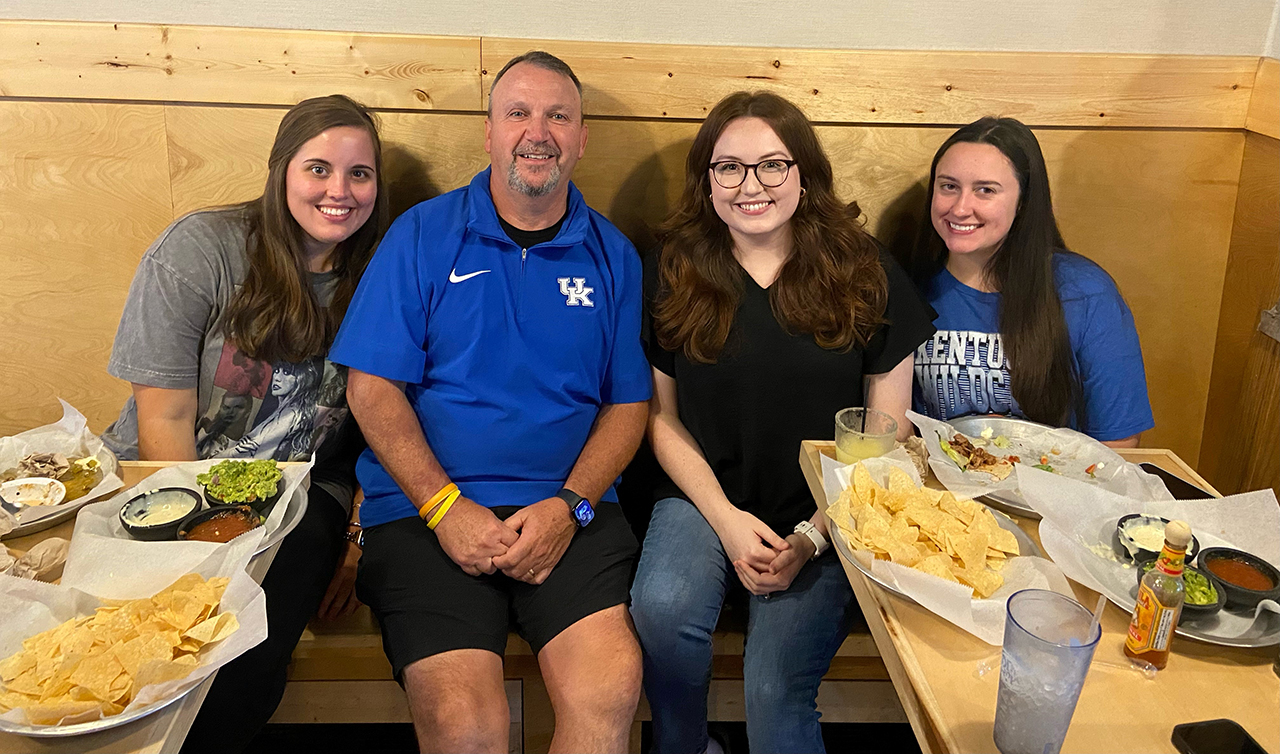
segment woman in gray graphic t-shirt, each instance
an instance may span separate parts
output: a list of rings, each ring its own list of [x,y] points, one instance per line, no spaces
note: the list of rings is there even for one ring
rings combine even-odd
[[[353,510],[354,464],[363,442],[345,404],[346,369],[326,362],[327,351],[374,249],[389,221],[377,127],[367,110],[347,97],[336,95],[305,100],[284,114],[271,151],[264,194],[244,204],[192,212],[176,221],[147,249],[135,273],[107,371],[132,384],[133,394],[102,438],[122,459],[184,461],[215,457],[305,460],[315,454],[307,513],[282,544],[262,585],[267,594],[269,639],[221,670],[182,751],[244,749],[279,704],[293,645],[318,607],[325,618],[355,610],[354,569],[359,557],[357,513]]]

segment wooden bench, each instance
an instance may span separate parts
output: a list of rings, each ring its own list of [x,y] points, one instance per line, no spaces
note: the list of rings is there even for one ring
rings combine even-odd
[[[356,614],[340,622],[310,625],[295,651],[284,698],[271,722],[277,723],[411,723],[404,693],[391,677],[391,669],[382,650],[380,635],[369,610],[363,606]],[[819,691],[818,708],[827,722],[906,722],[906,717],[872,639],[859,614],[858,622],[838,651]],[[543,752],[549,748],[554,722],[549,698],[530,646],[514,634],[510,636],[503,666],[511,716],[510,752]],[[709,719],[721,721],[744,720],[742,623],[732,610],[726,610],[713,640],[714,653],[709,706]],[[641,721],[650,720],[647,702],[642,698],[631,733],[631,751],[639,752]]]

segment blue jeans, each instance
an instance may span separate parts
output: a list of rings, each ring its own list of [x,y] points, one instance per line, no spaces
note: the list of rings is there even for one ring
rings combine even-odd
[[[653,751],[659,754],[696,754],[707,747],[707,704],[712,662],[712,637],[727,590],[739,581],[716,533],[693,504],[681,499],[668,497],[655,505],[632,589],[632,614],[644,652],[644,687],[653,716]],[[749,743],[752,754],[825,752],[815,702],[820,681],[850,628],[857,603],[836,554],[831,551],[802,567],[789,589],[765,597],[751,596],[744,659],[745,706]]]

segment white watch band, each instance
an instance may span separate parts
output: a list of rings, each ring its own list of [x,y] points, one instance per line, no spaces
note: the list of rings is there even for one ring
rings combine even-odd
[[[824,553],[829,548],[829,543],[819,530],[809,520],[804,520],[796,525],[794,532],[806,536],[814,543],[815,550],[810,559],[815,559]]]

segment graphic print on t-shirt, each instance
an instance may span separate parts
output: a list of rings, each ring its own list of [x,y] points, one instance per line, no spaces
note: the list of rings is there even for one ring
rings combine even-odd
[[[963,415],[992,413],[1005,414],[1019,412],[1011,394],[1007,356],[999,333],[974,331],[938,330],[935,335],[917,348],[914,370],[926,414],[938,418],[949,418]]]
[[[248,357],[231,342],[225,342],[216,372],[208,410],[197,424],[197,452],[199,457],[270,458],[280,461],[305,460],[332,430],[346,418],[348,411],[345,401],[346,368],[330,364],[322,356],[298,363],[282,361],[271,364]]]

